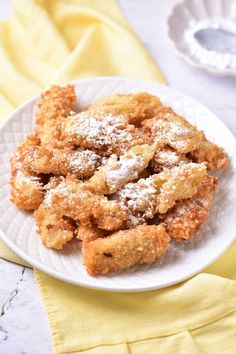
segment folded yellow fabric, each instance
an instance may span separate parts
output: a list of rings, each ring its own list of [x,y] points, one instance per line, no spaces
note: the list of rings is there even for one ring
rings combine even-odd
[[[61,282],[38,271],[34,271],[39,286],[52,331],[56,353],[116,354],[171,353],[234,353],[236,346],[236,242],[222,257],[204,272],[185,282],[162,290],[136,294],[126,294],[108,293],[80,288]],[[149,55],[136,38],[121,13],[114,0],[14,0],[13,5],[13,15],[10,20],[0,25],[0,60],[1,64],[0,91],[1,120],[5,118],[16,106],[51,83],[60,83],[87,76],[108,75],[121,75],[162,82],[164,79]],[[6,246],[0,243],[0,256],[15,262],[22,262]]]

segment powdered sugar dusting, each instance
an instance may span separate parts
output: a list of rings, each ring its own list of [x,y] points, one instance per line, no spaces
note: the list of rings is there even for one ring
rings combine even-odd
[[[143,160],[142,156],[134,154],[135,153],[129,153],[128,155],[122,156],[120,158],[118,162],[116,155],[112,155],[109,166],[111,169],[108,168],[107,171],[106,175],[108,180],[110,184],[115,183],[115,184],[119,181],[123,181],[124,184],[128,181],[138,178],[139,171],[143,164]]]
[[[99,164],[101,159],[99,155],[90,150],[85,150],[83,151],[75,151],[70,154],[67,158],[68,163],[70,167],[75,173],[82,172],[86,169],[89,168],[94,168],[94,171],[98,166]]]
[[[60,183],[59,183],[55,186],[52,185],[52,183],[47,184],[44,188],[45,188],[46,192],[43,203],[44,205],[50,207],[52,203],[53,196],[56,194],[59,194],[68,195],[69,191],[68,186],[65,181],[63,178],[63,180],[61,179]]]
[[[99,148],[125,142],[131,140],[132,136],[129,132],[124,130],[123,121],[123,117],[119,116],[107,115],[99,119],[92,117],[84,112],[70,118],[70,123],[67,127],[66,131],[69,135],[71,134],[75,134],[93,145],[96,145],[97,148]]]
[[[157,191],[152,179],[152,177],[145,179],[141,179],[136,183],[130,183],[125,186],[122,190],[117,193],[117,197],[120,202],[124,205],[128,207],[131,213],[130,221],[132,225],[134,221],[133,216],[136,216],[135,223],[137,223],[137,218],[142,222],[144,222],[145,218],[153,218],[155,211],[155,203]]]
[[[42,188],[43,185],[42,184],[40,181],[39,177],[35,176],[29,175],[24,174],[21,170],[18,170],[16,174],[16,177],[18,181],[22,183],[26,183],[31,185],[37,188]]]

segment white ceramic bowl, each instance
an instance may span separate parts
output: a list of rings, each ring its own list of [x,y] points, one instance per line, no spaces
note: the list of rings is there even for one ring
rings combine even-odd
[[[10,191],[9,186],[10,172],[9,159],[19,143],[25,136],[33,131],[33,115],[35,104],[39,97],[33,98],[15,111],[0,129],[0,235],[10,248],[29,263],[52,276],[71,283],[87,287],[113,291],[142,291],[165,287],[174,284],[190,277],[202,270],[219,257],[232,243],[235,235],[236,179],[235,167],[236,163],[236,145],[234,137],[221,121],[213,114],[201,105],[169,87],[154,83],[114,77],[107,78],[96,78],[86,79],[74,82],[78,96],[78,102],[81,107],[85,106],[99,98],[119,92],[136,92],[145,91],[159,96],[164,104],[168,105],[205,131],[206,135],[212,140],[223,146],[227,151],[231,159],[232,168],[222,173],[219,185],[219,191],[214,198],[214,207],[207,222],[200,232],[192,241],[179,245],[172,244],[169,251],[159,260],[155,264],[135,267],[117,274],[95,277],[89,276],[83,266],[78,241],[71,244],[62,251],[55,251],[42,245],[38,234],[36,234],[34,220],[32,214],[24,212],[16,208],[10,201]]]
[[[195,37],[195,33],[199,30],[209,28],[226,30],[235,34],[235,39],[231,46],[235,49],[236,45],[236,0],[185,0],[175,5],[167,21],[168,25],[168,34],[169,38],[173,44],[177,54],[193,66],[207,70],[209,73],[220,76],[236,76],[236,53],[232,54],[226,53],[220,53],[217,51],[204,48]],[[219,44],[220,46],[224,45],[224,39]],[[211,42],[218,41],[215,37]]]

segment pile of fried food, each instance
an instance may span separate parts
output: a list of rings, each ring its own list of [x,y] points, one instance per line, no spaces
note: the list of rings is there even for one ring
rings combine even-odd
[[[26,210],[33,210],[38,232],[44,245],[59,250],[75,237],[82,242],[83,261],[89,274],[94,275],[103,274],[128,268],[134,265],[153,263],[168,250],[171,240],[178,242],[184,241],[193,237],[207,218],[217,181],[208,171],[227,168],[229,164],[228,158],[223,148],[207,140],[206,135],[171,109],[162,105],[159,98],[147,93],[127,94],[116,94],[97,101],[78,114],[75,90],[72,84],[64,87],[54,86],[42,95],[36,116],[35,133],[22,141],[11,159],[11,170],[12,201],[19,208]]]

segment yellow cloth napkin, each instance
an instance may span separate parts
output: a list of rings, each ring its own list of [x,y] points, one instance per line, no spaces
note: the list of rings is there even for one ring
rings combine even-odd
[[[144,293],[132,294],[107,293],[73,286],[59,281],[36,270],[35,274],[41,293],[52,331],[56,353],[116,354],[197,353],[226,354],[235,353],[236,343],[236,242],[232,247],[216,262],[204,272],[185,282],[166,289]],[[116,4],[113,0],[14,0],[13,5],[14,14],[7,22],[0,24],[0,61],[1,65],[0,86],[0,96],[1,118],[3,119],[19,104],[51,83],[60,83],[87,76],[106,75],[120,75],[164,82],[163,78],[149,55],[139,42],[127,24]],[[21,261],[0,242],[0,256],[15,262]]]

